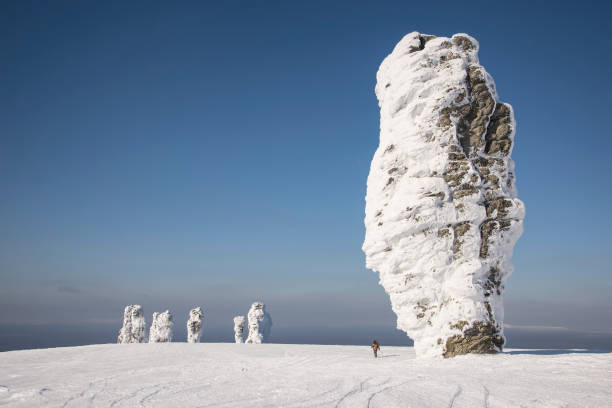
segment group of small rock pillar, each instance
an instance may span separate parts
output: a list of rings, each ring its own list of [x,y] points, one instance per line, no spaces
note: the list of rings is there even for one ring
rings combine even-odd
[[[265,305],[260,302],[254,302],[251,306],[247,315],[248,319],[248,326],[249,332],[246,341],[244,341],[244,328],[246,321],[245,316],[238,316],[234,317],[234,327],[235,343],[260,344],[268,341],[272,325],[272,321],[269,314],[265,310]]]
[[[246,341],[244,341],[244,331],[246,320],[244,316],[235,316],[234,321],[235,343],[260,344],[268,341],[272,324],[270,316],[265,310],[265,305],[261,302],[255,302],[251,306],[247,315],[249,332]],[[140,305],[127,305],[124,311],[123,325],[120,330],[117,342],[121,344],[140,343],[145,343],[145,330],[146,324],[143,310]],[[173,317],[169,310],[162,313],[154,312],[150,329],[148,343],[172,342],[173,336]],[[189,319],[187,323],[187,343],[200,343],[202,331],[203,315],[201,307],[196,307],[189,312]]]

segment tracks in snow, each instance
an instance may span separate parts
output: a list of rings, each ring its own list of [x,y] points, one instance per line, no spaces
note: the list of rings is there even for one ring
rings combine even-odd
[[[411,382],[411,381],[398,381],[390,377],[388,377],[379,383],[371,383],[376,378],[368,378],[360,382],[359,386],[344,394],[337,402],[335,406],[336,408],[347,407],[357,407],[359,406],[372,407],[374,398],[392,389],[398,388]]]
[[[579,406],[587,397],[591,406],[607,406],[611,396],[609,374],[612,355],[530,356],[501,355],[494,357],[469,356],[452,360],[418,360],[411,349],[388,347],[390,358],[373,359],[367,347],[340,346],[266,345],[252,347],[227,344],[176,344],[154,345],[149,344],[122,347],[113,345],[20,352],[0,354],[0,407],[23,408],[46,406],[71,408],[78,407],[155,407],[180,406],[190,408],[199,406],[260,408],[272,406],[291,408],[402,407],[406,406],[463,408],[517,405],[532,406],[535,399],[551,406],[560,403]],[[539,379],[551,372],[568,372],[577,364],[589,375],[590,381],[585,385],[595,390],[587,396],[577,396],[571,392],[575,380],[570,376],[555,376],[550,379],[557,394],[551,396],[549,389],[540,385]],[[528,396],[516,395],[515,390],[519,386],[531,390]],[[503,379],[508,377],[514,378],[510,385]]]
[[[458,387],[456,391],[453,396],[452,396],[449,404],[449,408],[453,408],[455,401],[461,394],[463,390],[461,386],[459,384]]]
[[[489,398],[489,394],[490,394],[488,389],[484,384],[482,385],[484,392],[484,408],[489,408],[488,400]]]

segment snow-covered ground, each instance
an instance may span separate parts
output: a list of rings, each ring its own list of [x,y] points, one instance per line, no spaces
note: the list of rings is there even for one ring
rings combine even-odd
[[[0,405],[19,407],[49,406],[54,407],[137,407],[141,406],[174,407],[471,407],[612,407],[612,353],[575,352],[530,350],[510,350],[498,355],[469,355],[446,360],[417,359],[412,348],[383,346],[381,356],[375,360],[369,347],[265,344],[259,345],[221,343],[160,343],[156,344],[95,345],[91,346],[4,352],[0,354]]]

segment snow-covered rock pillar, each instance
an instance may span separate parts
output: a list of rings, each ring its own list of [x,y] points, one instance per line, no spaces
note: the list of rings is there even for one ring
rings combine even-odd
[[[173,336],[173,318],[170,312],[167,310],[162,313],[153,313],[152,325],[151,325],[149,337],[149,343],[172,342]]]
[[[246,320],[244,316],[237,316],[233,319],[234,323],[235,343],[243,343],[244,341],[244,330],[246,322]]]
[[[198,307],[191,310],[189,314],[189,318],[187,322],[187,343],[196,343],[200,342],[203,317],[203,313],[200,307]]]
[[[124,312],[123,325],[119,333],[117,342],[121,344],[136,343],[141,343],[144,341],[145,327],[146,324],[142,307],[139,305],[129,305],[125,307]]]
[[[511,257],[514,244],[522,233],[525,210],[522,202],[516,196],[514,166],[511,156],[515,132],[515,124],[512,107],[498,99],[493,79],[478,62],[478,41],[465,34],[456,34],[452,38],[436,37],[413,32],[405,36],[382,63],[377,74],[376,92],[380,108],[380,144],[373,158],[367,185],[364,249],[367,267],[379,273],[381,284],[389,295],[393,310],[397,316],[397,327],[414,339],[417,355],[452,356],[469,353],[488,353],[500,351],[504,343],[502,295],[506,280],[512,271]]]
[[[249,332],[246,343],[255,344],[260,344],[268,341],[271,329],[272,323],[270,316],[265,310],[265,305],[260,302],[254,302],[251,307],[248,313],[248,322]]]

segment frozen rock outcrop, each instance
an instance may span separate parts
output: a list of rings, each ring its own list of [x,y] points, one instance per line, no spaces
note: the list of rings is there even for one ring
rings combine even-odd
[[[190,311],[189,316],[187,323],[187,343],[196,343],[200,342],[203,317],[203,313],[200,307],[196,307]]]
[[[124,312],[123,325],[119,333],[117,343],[123,344],[134,343],[141,343],[144,341],[145,327],[146,324],[142,307],[139,305],[129,305],[125,307]]]
[[[243,343],[244,341],[244,330],[246,322],[246,320],[244,316],[237,316],[233,319],[234,323],[235,343]]]
[[[248,325],[249,331],[246,343],[256,344],[260,344],[268,341],[271,329],[272,323],[270,316],[265,310],[265,305],[260,302],[253,302],[247,316],[248,318]]]
[[[376,93],[380,108],[380,144],[373,158],[367,185],[364,249],[367,267],[379,273],[381,284],[389,295],[393,310],[397,316],[397,327],[414,339],[417,355],[451,356],[468,353],[489,353],[501,350],[504,343],[502,295],[506,280],[512,271],[511,258],[514,244],[522,233],[525,210],[522,202],[516,198],[514,164],[511,158],[515,129],[512,106],[499,101],[493,79],[478,62],[478,41],[465,34],[457,34],[448,39],[414,32],[404,37],[382,63],[377,74]]]
[[[162,313],[153,313],[153,319],[152,324],[150,330],[149,339],[149,343],[172,342],[173,336],[173,318],[170,312],[167,310]]]

